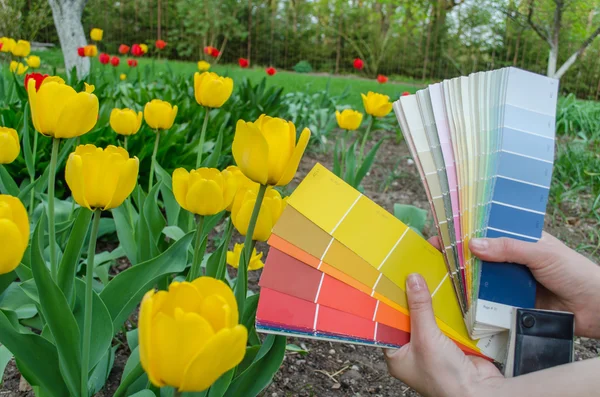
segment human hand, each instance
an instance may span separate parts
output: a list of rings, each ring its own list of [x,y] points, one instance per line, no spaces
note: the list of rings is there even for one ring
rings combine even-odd
[[[480,395],[480,391],[494,388],[505,379],[492,363],[482,358],[474,356],[467,356],[447,337],[441,332],[436,323],[431,302],[431,294],[425,281],[419,274],[411,274],[407,279],[406,291],[410,314],[411,328],[411,341],[398,350],[385,349],[386,361],[390,374],[413,388],[424,396],[440,397],[449,396],[462,396],[466,397]]]
[[[528,267],[540,285],[537,290],[536,303],[536,308],[571,312],[575,314],[575,335],[593,338],[600,338],[600,278],[600,267],[582,255],[569,248],[559,240],[545,232],[541,238],[536,244],[508,238],[482,239],[471,239],[469,246],[471,252],[482,260],[493,262],[506,262],[522,264]]]

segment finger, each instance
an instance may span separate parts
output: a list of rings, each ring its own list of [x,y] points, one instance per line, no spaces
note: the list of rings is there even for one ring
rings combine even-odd
[[[537,268],[541,267],[549,261],[561,254],[562,244],[558,244],[554,241],[547,240],[556,240],[549,235],[543,237],[545,241],[541,241],[534,243],[508,238],[480,238],[470,240],[469,247],[472,253],[482,260],[494,262],[505,262],[522,264],[532,268]]]
[[[432,305],[432,299],[426,282],[421,275],[415,273],[409,275],[406,282],[407,296],[411,325],[411,344],[415,344],[419,345],[430,342],[435,339],[440,331],[435,320]]]
[[[434,236],[430,238],[429,237],[428,242],[432,245],[436,248],[436,249],[441,251],[441,244],[440,240],[438,236]]]

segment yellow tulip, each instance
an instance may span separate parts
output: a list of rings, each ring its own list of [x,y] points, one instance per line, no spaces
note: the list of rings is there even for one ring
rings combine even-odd
[[[94,87],[85,83],[85,92],[78,93],[71,87],[65,84],[62,79],[52,78],[47,78],[37,92],[34,79],[29,80],[27,88],[33,123],[36,130],[42,134],[56,138],[71,138],[83,135],[91,130],[97,123],[99,108],[98,98],[93,93]]]
[[[148,46],[145,44],[140,44],[140,48],[141,48],[143,54],[146,54],[148,51]]]
[[[27,63],[30,68],[35,69],[40,67],[41,63],[39,56],[31,55],[26,60]]]
[[[12,73],[16,73],[17,75],[21,75],[25,73],[27,71],[28,67],[23,64],[19,62],[13,61],[11,61],[9,68],[9,69]]]
[[[240,119],[237,123],[232,148],[232,153],[237,165],[246,176],[257,183],[281,186],[288,184],[295,174],[310,137],[310,131],[307,127],[303,130],[296,144],[296,129],[294,124],[279,118],[273,118],[262,114],[256,122],[246,122]]]
[[[149,291],[142,300],[138,322],[140,361],[150,380],[156,387],[172,386],[183,392],[203,391],[213,384],[220,376],[240,363],[245,355],[247,339],[247,329],[238,323],[238,307],[232,290],[223,282],[210,277],[201,277],[191,282],[173,282],[167,291]]]
[[[84,55],[87,57],[96,57],[98,53],[97,46],[95,45],[86,45],[84,48]]]
[[[109,145],[105,150],[89,144],[78,146],[74,152],[70,154],[66,164],[65,178],[75,201],[81,206],[92,210],[99,209],[106,210],[118,207],[131,193],[136,186],[139,167],[139,161],[136,157],[130,158],[128,153],[125,149]]]
[[[18,198],[7,195],[0,195],[0,251],[3,255],[0,255],[0,274],[5,274],[10,272],[18,266],[23,256],[28,245],[30,229],[28,217],[26,209]]]
[[[195,214],[202,215],[214,215],[224,210],[231,205],[233,199],[237,189],[236,180],[231,173],[224,171],[222,172],[214,168],[200,168],[189,172],[182,168],[179,168],[174,171],[172,179],[172,186],[175,197],[180,206],[186,210]]]
[[[98,28],[93,28],[90,33],[90,36],[92,40],[97,42],[102,41],[103,37],[103,30]]]
[[[363,104],[366,112],[371,115],[375,117],[383,117],[390,113],[392,109],[392,104],[389,100],[389,96],[377,93],[372,92],[368,92],[368,95],[360,94],[363,100]]]
[[[144,110],[144,117],[147,124],[153,129],[161,129],[166,130],[171,128],[174,122],[178,110],[178,106],[173,106],[169,103],[158,99],[154,99],[146,104]]]
[[[142,112],[135,113],[137,112],[127,108],[123,109],[118,109],[116,108],[111,111],[110,120],[110,124],[112,129],[118,134],[127,136],[136,134],[139,130],[142,122],[143,116]]]
[[[238,268],[241,255],[243,250],[244,244],[238,244],[236,243],[233,251],[227,251],[226,263],[235,268]],[[261,260],[263,253],[257,254],[256,250],[254,247],[248,268],[248,270],[258,270],[264,267],[264,264]]]
[[[2,43],[2,47],[0,49],[1,52],[6,52],[4,53],[12,52],[13,49],[16,44],[16,42],[13,38],[4,37],[0,39],[0,43]]]
[[[207,62],[202,60],[197,63],[198,68],[201,72],[205,72],[209,70],[211,66],[210,63]]]
[[[271,234],[271,230],[283,211],[287,203],[287,198],[283,199],[278,191],[269,187],[266,192],[260,209],[252,239],[259,241],[267,241]],[[231,212],[231,218],[234,226],[242,236],[246,235],[251,216],[257,199],[258,187],[254,186],[246,189],[239,189],[235,196]]]
[[[236,186],[236,194],[239,189],[245,189],[257,186],[258,189],[258,184],[254,182],[245,176],[241,171],[238,166],[229,166],[223,171],[223,175],[230,175],[234,178]],[[230,205],[225,209],[230,212],[232,210],[233,200]]]
[[[17,133],[15,129],[4,127],[0,127],[0,164],[7,164],[11,163],[18,157],[20,150],[20,145],[19,138]]]
[[[18,40],[12,48],[12,54],[16,57],[26,57],[30,54],[31,50],[30,42],[25,40]]]
[[[215,73],[209,72],[200,73],[196,72],[194,76],[194,92],[196,101],[200,105],[212,108],[220,108],[231,96],[233,89],[233,82],[232,78],[219,76]]]
[[[358,129],[362,123],[363,114],[357,111],[350,109],[346,109],[341,112],[336,111],[336,117],[339,128],[352,131]]]
[[[122,81],[126,80],[127,77],[126,74],[122,73],[121,75],[120,73],[120,80]]]

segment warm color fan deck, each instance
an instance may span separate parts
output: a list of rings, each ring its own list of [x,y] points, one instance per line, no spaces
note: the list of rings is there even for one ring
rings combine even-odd
[[[407,304],[404,289],[407,275],[416,272],[422,274],[430,287],[436,319],[442,331],[456,342],[465,352],[499,360],[502,356],[506,341],[504,336],[491,336],[478,340],[471,340],[464,323],[462,313],[441,253],[395,217],[351,187],[318,163],[291,196],[288,205],[274,229],[269,243],[271,247],[260,282],[261,290],[256,319],[257,331],[345,342],[397,347],[408,343],[410,330]]]
[[[485,337],[509,328],[513,307],[533,308],[535,299],[535,281],[526,267],[516,264],[483,262],[472,256],[468,248],[468,240],[477,237],[508,237],[534,242],[541,238],[554,158],[555,118],[558,87],[557,80],[510,67],[495,71],[478,73],[432,85],[414,95],[402,97],[394,103],[394,110],[424,185],[444,248],[443,254],[471,337]]]

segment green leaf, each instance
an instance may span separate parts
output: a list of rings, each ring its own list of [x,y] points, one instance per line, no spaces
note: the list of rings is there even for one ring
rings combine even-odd
[[[91,390],[90,395],[94,395],[100,391],[104,386],[112,369],[114,363],[115,353],[118,347],[116,346],[107,350],[98,363],[93,369],[90,376],[88,384],[88,390]]]
[[[221,131],[218,135],[217,140],[214,147],[212,152],[209,156],[205,158],[202,165],[203,167],[216,168],[218,165],[219,160],[221,156],[222,147],[223,141],[223,134]],[[222,124],[223,126],[226,124]]]
[[[246,300],[243,318],[243,323],[247,329],[251,329],[254,325],[259,298],[259,294],[250,295]]]
[[[355,178],[356,160],[356,155],[358,139],[351,146],[346,155],[345,174],[343,180],[355,188],[356,186],[354,182]]]
[[[384,141],[383,139],[374,145],[365,157],[360,167],[357,172],[355,177],[353,181],[353,187],[357,188],[360,184],[362,180],[370,170],[372,166],[377,152],[379,148]]]
[[[428,211],[411,205],[402,204],[396,203],[394,206],[394,216],[403,222],[403,223],[412,228],[420,234],[422,235],[422,232],[426,224],[428,215]]]
[[[88,227],[91,222],[93,212],[85,208],[80,208],[70,233],[66,248],[59,265],[59,269],[57,281],[60,288],[69,301],[72,301],[73,289],[73,281],[76,275],[77,266],[80,259],[81,252],[88,232]]]
[[[12,283],[15,279],[16,279],[17,275],[15,271],[11,271],[11,272],[0,275],[0,294],[2,294]]]
[[[343,175],[341,175],[341,154],[339,150],[340,145],[338,140],[336,140],[334,148],[333,161],[333,173],[339,177],[343,178]]]
[[[0,343],[5,346],[15,357],[20,372],[30,384],[38,386],[53,396],[69,396],[69,390],[66,385],[59,369],[59,361],[57,352],[55,346],[41,336],[31,333],[20,333],[14,327],[11,321],[5,312],[0,309]]]
[[[0,309],[13,311],[19,319],[31,318],[37,314],[37,310],[36,301],[35,301],[25,293],[18,283],[12,283],[4,292],[0,297]]]
[[[162,254],[151,260],[128,269],[120,273],[110,281],[101,293],[100,296],[106,305],[113,321],[113,325],[116,330],[120,328],[130,314],[139,303],[144,294],[155,285],[158,280],[168,274],[181,272],[186,268],[187,262],[187,251],[193,237],[194,233],[189,233],[174,244]]]
[[[64,139],[62,149],[60,150],[57,162],[57,169],[60,169],[67,156],[72,150],[72,148],[75,142],[75,139]],[[35,191],[40,194],[45,192],[47,188],[49,175],[49,171],[50,167],[47,167],[41,177],[38,178],[35,188]],[[57,204],[57,201],[54,202]]]
[[[238,376],[234,379],[225,395],[227,397],[234,397],[243,395],[245,397],[255,397],[271,383],[273,377],[280,367],[285,356],[286,340],[285,336],[275,335],[268,335],[263,345],[257,354],[252,364]]]
[[[0,346],[0,385],[2,385],[2,381],[3,377],[6,367],[9,362],[13,357],[12,353],[5,347],[7,346]]]
[[[145,389],[143,390],[131,395],[130,397],[156,397],[153,391],[152,391],[148,389]]]
[[[209,390],[208,397],[223,397],[229,386],[232,380],[235,370],[236,369],[231,369],[219,377],[212,385]]]
[[[133,350],[137,347],[139,342],[138,337],[138,328],[136,328],[126,333],[126,337],[129,349]]]
[[[23,187],[21,187],[20,191],[17,197],[23,202],[27,202],[27,197],[29,197],[30,192],[36,187],[39,181],[39,179],[37,179],[32,182],[29,183]]]
[[[46,217],[42,216],[34,232],[32,240],[32,270],[36,287],[38,291],[41,311],[54,338],[59,358],[59,367],[71,394],[77,396],[80,392],[81,370],[81,338],[78,326],[67,300],[60,289],[52,279],[42,255],[44,221]]]
[[[302,356],[304,356],[308,354],[308,350],[304,349],[301,347],[297,345],[293,344],[287,344],[286,349],[286,351],[294,352],[299,354]]]
[[[28,174],[31,176],[35,174],[34,160],[33,159],[35,155],[32,150],[30,140],[29,123],[30,107],[26,106],[23,113],[23,126],[21,130],[22,139],[23,145],[23,150],[22,150]],[[37,134],[38,132],[34,130],[33,134]]]
[[[16,197],[19,195],[19,187],[10,175],[4,166],[0,164],[0,193],[10,195]]]
[[[174,194],[172,190],[172,178],[159,164],[155,163],[157,175],[161,179],[161,184],[160,189],[164,204],[167,217],[167,222],[169,226],[175,226],[178,224],[179,214],[181,210],[180,206],[176,200]]]
[[[125,252],[127,257],[132,265],[137,264],[137,242],[135,236],[134,227],[127,206],[131,206],[127,199],[124,204],[116,208],[111,210],[116,226],[117,236],[119,241]],[[134,211],[130,207],[129,210]]]
[[[246,352],[242,361],[237,367],[235,376],[237,376],[245,371],[254,361],[261,347],[260,345],[256,345],[252,346],[248,346],[246,349]]]
[[[127,389],[122,391],[124,392],[133,393],[145,389],[148,383],[148,377],[141,365],[138,346],[131,352],[124,368],[119,389],[122,389],[127,383],[131,383]],[[130,395],[129,393],[124,395]]]

